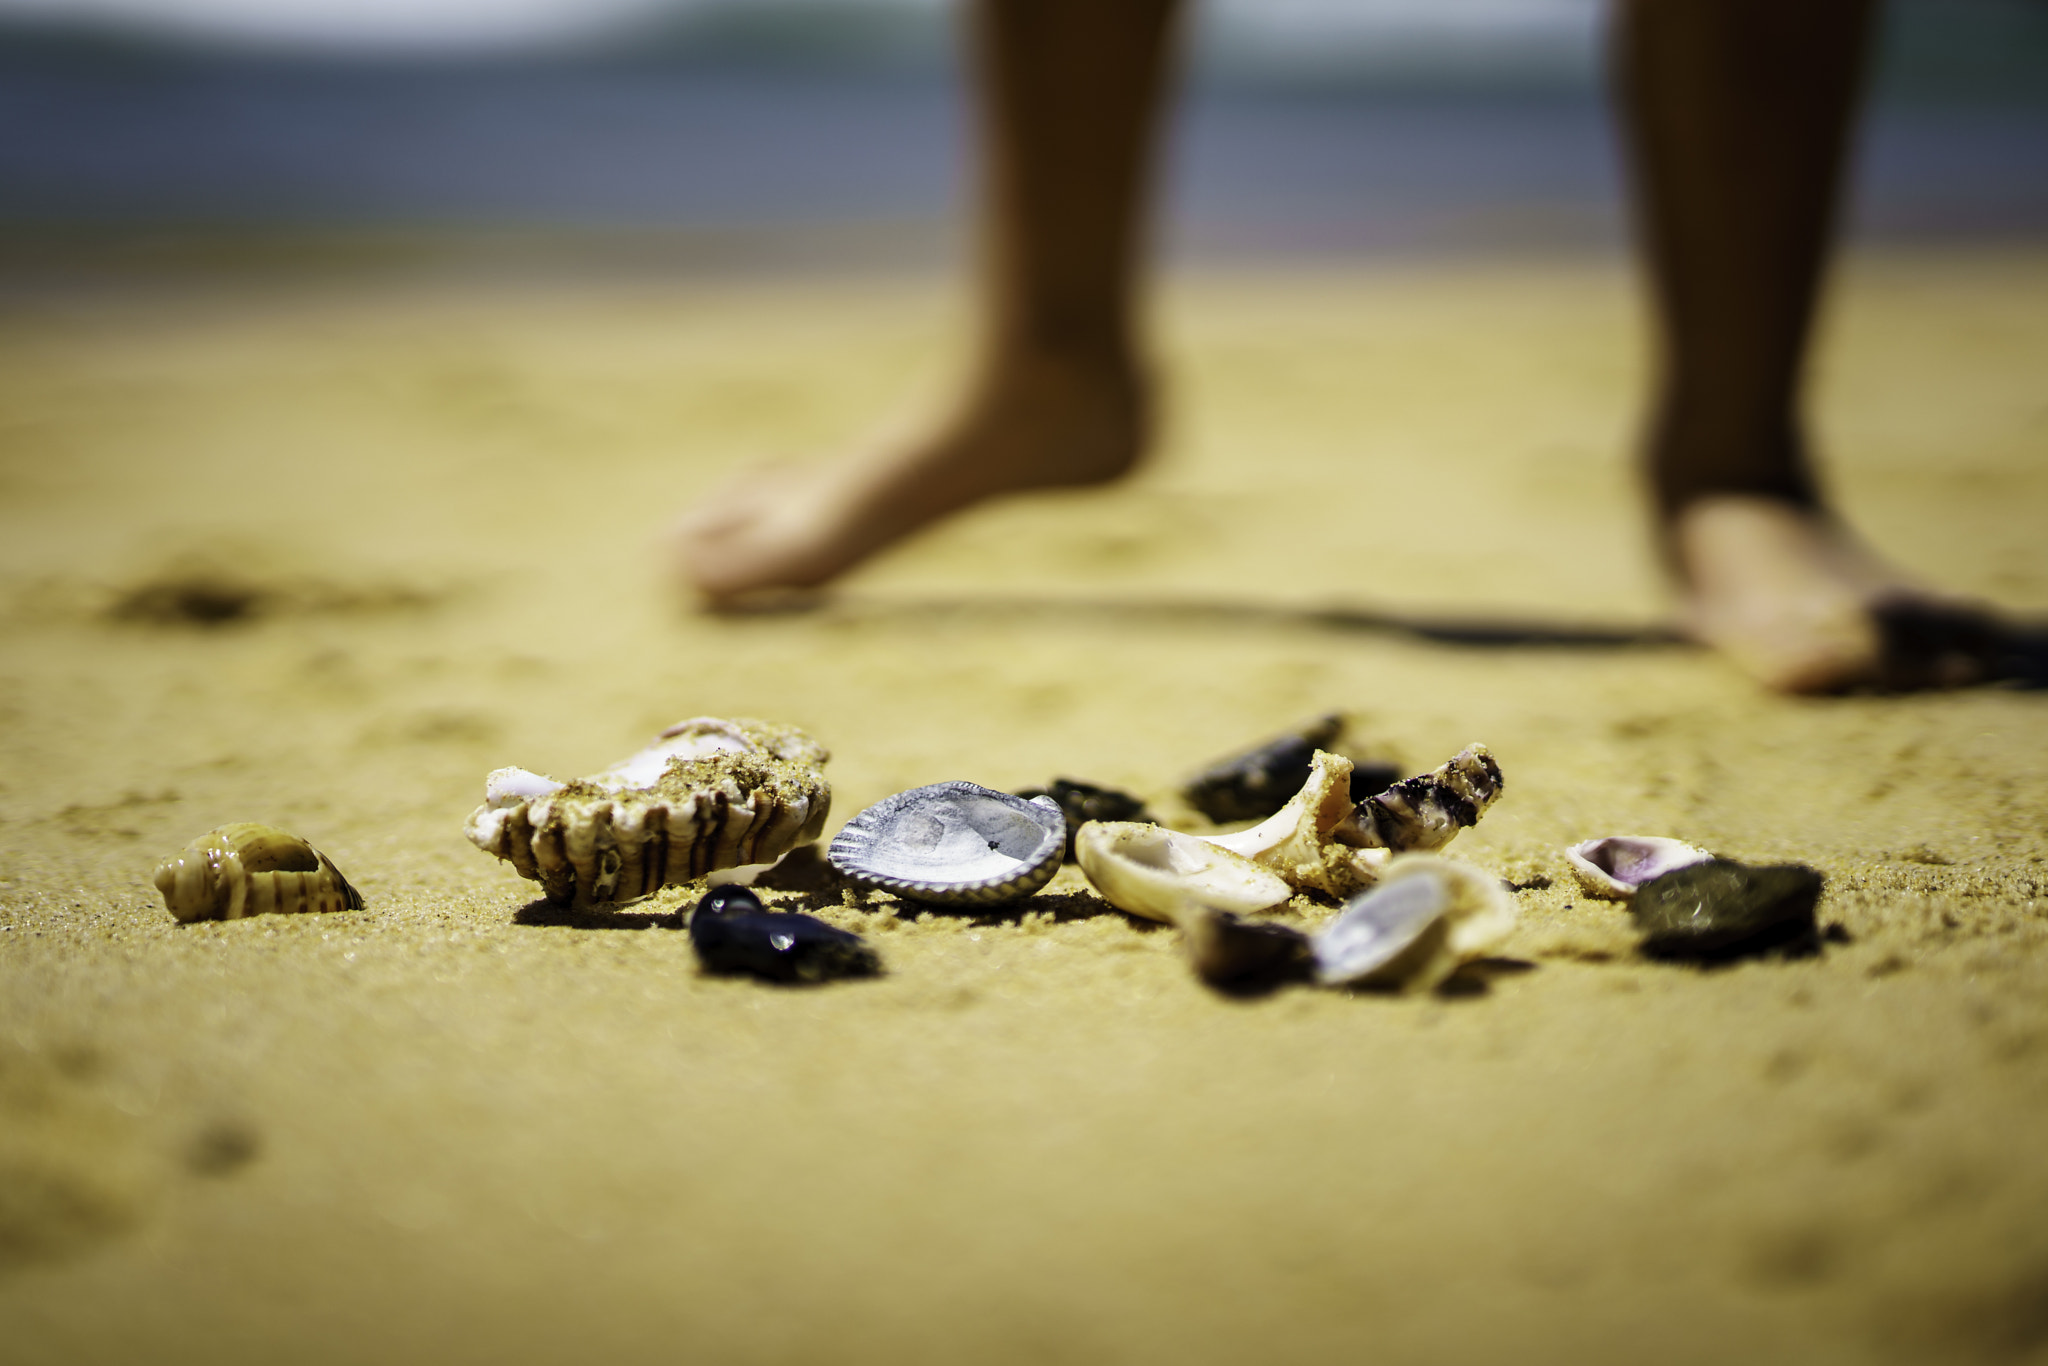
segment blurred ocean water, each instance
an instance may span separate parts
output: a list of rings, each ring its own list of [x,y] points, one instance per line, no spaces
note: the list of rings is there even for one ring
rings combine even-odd
[[[843,5],[733,7],[623,43],[486,53],[326,52],[143,42],[132,34],[17,29],[0,40],[0,242],[113,240],[163,232],[541,234],[562,242],[690,236],[727,243],[727,256],[920,260],[953,252],[971,189],[966,98],[939,9],[888,4],[873,13]],[[1597,74],[1595,9],[1572,0],[1538,0],[1474,39],[1432,29],[1406,47],[1339,25],[1318,51],[1315,4],[1277,9],[1295,25],[1244,28],[1243,7],[1224,7],[1198,36],[1168,160],[1164,239],[1183,259],[1610,246],[1624,236],[1616,147]],[[1996,3],[1980,10],[2008,26],[1997,43],[1907,10],[1864,132],[1849,228],[1864,240],[1973,242],[2048,239],[2048,85],[2027,75],[2048,65],[2048,7]]]

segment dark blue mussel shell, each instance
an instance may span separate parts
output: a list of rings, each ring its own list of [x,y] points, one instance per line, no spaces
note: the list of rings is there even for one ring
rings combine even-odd
[[[860,937],[805,914],[768,911],[756,894],[743,886],[716,887],[699,902],[690,919],[688,929],[692,944],[706,970],[718,973],[746,973],[777,982],[814,983],[834,978],[875,975],[882,969],[879,954]]]

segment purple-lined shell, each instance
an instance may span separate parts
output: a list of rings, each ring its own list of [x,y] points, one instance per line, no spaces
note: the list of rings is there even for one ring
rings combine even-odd
[[[1601,899],[1629,900],[1640,887],[1667,873],[1712,859],[1711,852],[1674,838],[1634,835],[1595,838],[1570,847],[1566,852],[1567,859],[1586,894]]]

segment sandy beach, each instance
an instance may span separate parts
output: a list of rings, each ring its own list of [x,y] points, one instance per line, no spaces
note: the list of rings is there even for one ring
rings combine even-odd
[[[1202,272],[1172,279],[1156,307],[1169,381],[1165,448],[1128,486],[983,508],[870,565],[808,611],[701,616],[662,579],[655,534],[695,493],[747,464],[824,454],[915,412],[962,354],[963,319],[940,283],[899,277],[320,284],[48,294],[0,312],[0,1348],[8,1362],[245,1361],[2010,1361],[2048,1356],[2048,698],[2018,689],[1805,701],[1763,695],[1717,658],[1677,642],[1628,469],[1645,358],[1627,270],[1591,257]],[[564,914],[460,833],[493,767],[587,774],[688,715],[749,715],[800,724],[832,749],[833,821],[903,787],[958,777],[1005,789],[1071,775],[1161,797],[1207,759],[1339,708],[1378,751],[1420,772],[1477,739],[1499,756],[1508,792],[1450,851],[1517,884],[1521,924],[1500,958],[1448,995],[1393,996],[1294,989],[1240,1001],[1201,986],[1168,931],[1111,911],[1070,868],[1035,900],[977,915],[780,894],[872,939],[887,976],[804,991],[701,975],[676,918],[692,887],[606,914]],[[2021,249],[1851,255],[1828,315],[1813,408],[1842,506],[1881,549],[1932,580],[2023,614],[2048,613],[2048,252]],[[1625,911],[1578,894],[1561,848],[1618,831],[1675,834],[1739,859],[1808,862],[1829,879],[1820,916],[1847,936],[1818,958],[1696,970],[1641,959]],[[368,900],[363,912],[177,926],[148,880],[157,861],[216,824],[280,824],[329,853]]]

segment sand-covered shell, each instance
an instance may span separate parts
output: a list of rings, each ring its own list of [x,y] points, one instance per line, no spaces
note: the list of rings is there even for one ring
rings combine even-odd
[[[1098,892],[1114,906],[1132,915],[1179,925],[1197,911],[1207,909],[1246,914],[1270,909],[1289,900],[1293,889],[1280,874],[1209,840],[1150,824],[1123,822],[1088,822],[1076,835],[1076,858]]]
[[[1443,848],[1464,829],[1476,823],[1504,789],[1501,771],[1485,745],[1474,743],[1433,772],[1399,782],[1360,803],[1334,833],[1337,840],[1355,847],[1427,852]]]
[[[234,823],[210,831],[158,865],[153,880],[171,914],[181,923],[210,919],[230,920],[263,913],[302,913],[362,910],[365,902],[330,859],[302,839],[275,827],[253,823]]]
[[[1350,900],[1337,918],[1312,938],[1316,977],[1324,986],[1376,986],[1424,990],[1439,984],[1462,964],[1495,949],[1515,926],[1516,906],[1499,881],[1466,864],[1430,855],[1405,855],[1390,861],[1378,886]]]
[[[1359,849],[1340,843],[1335,834],[1354,812],[1350,791],[1351,759],[1319,749],[1313,753],[1306,783],[1280,810],[1259,825],[1229,835],[1197,837],[1272,870],[1297,891],[1315,891],[1340,899],[1374,883],[1389,854],[1386,849]]]
[[[1585,893],[1593,898],[1629,900],[1639,888],[1671,871],[1711,860],[1715,856],[1705,849],[1670,837],[1623,835],[1597,838],[1571,846],[1566,852],[1567,860]]]
[[[818,839],[830,809],[830,790],[819,767],[830,757],[823,747],[795,727],[756,720],[699,717],[672,725],[644,750],[590,777],[565,783],[519,768],[496,769],[486,780],[486,801],[470,815],[464,831],[479,848],[511,862],[522,876],[539,882],[549,900],[581,906],[630,901],[720,869],[773,862],[794,847]]]
[[[1022,899],[1038,891],[1059,869],[1066,848],[1067,818],[1052,797],[1025,799],[958,779],[899,792],[857,813],[835,836],[826,852],[830,864],[861,884],[912,899],[941,904],[994,904]]]

